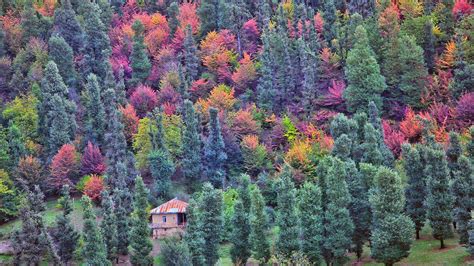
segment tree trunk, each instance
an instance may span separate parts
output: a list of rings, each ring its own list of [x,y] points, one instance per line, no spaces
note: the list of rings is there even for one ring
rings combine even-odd
[[[441,249],[445,248],[444,241],[444,240],[442,237],[440,240],[440,249]]]
[[[420,229],[416,229],[416,239],[419,240],[420,238]]]

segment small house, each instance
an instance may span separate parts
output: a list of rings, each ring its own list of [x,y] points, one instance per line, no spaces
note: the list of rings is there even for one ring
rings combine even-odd
[[[151,210],[151,225],[153,232],[153,238],[158,238],[183,233],[186,225],[186,211],[188,203],[175,198]]]

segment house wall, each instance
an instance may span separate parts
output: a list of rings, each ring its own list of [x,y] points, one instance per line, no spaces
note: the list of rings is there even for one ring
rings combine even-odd
[[[153,214],[152,217],[152,223],[154,228],[158,227],[159,228],[171,228],[178,227],[177,221],[178,222],[176,213],[173,214]],[[166,218],[166,223],[163,222],[163,217],[165,216]]]

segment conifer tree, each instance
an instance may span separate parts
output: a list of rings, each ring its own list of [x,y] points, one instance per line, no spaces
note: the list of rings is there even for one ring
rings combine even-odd
[[[454,174],[459,170],[459,162],[458,164],[459,159],[462,154],[462,148],[461,146],[459,134],[453,131],[449,133],[449,145],[447,149],[446,150],[446,155],[451,178],[454,178]]]
[[[454,98],[458,99],[464,93],[473,92],[474,84],[474,63],[467,61],[462,41],[460,36],[457,36],[456,41],[455,67],[454,72],[454,76],[453,80],[450,84],[450,90],[454,97]]]
[[[172,265],[180,266],[181,265],[193,265],[191,261],[190,255],[190,251],[186,243],[180,239],[173,237],[164,239],[160,246],[160,252],[163,259],[163,265],[171,266]]]
[[[467,249],[472,258],[473,256],[474,258],[474,219],[471,218],[470,222],[469,223],[469,232],[468,230],[469,237],[469,241],[467,247]]]
[[[130,227],[130,219],[129,214],[131,211],[131,206],[132,196],[128,188],[125,180],[126,176],[126,169],[124,164],[121,162],[117,164],[118,173],[120,173],[118,185],[115,189],[114,194],[114,202],[115,206],[114,210],[116,218],[117,224],[117,253],[120,255],[128,255],[128,248],[130,241],[129,235]]]
[[[89,74],[85,88],[83,98],[84,98],[85,116],[85,143],[89,142],[89,141],[96,145],[101,146],[104,142],[104,138],[106,123],[106,118],[105,113],[104,106],[101,99],[101,89],[96,76],[93,74]]]
[[[375,187],[370,197],[370,201],[374,215],[374,227],[371,238],[371,256],[381,263],[382,261],[386,265],[391,265],[408,256],[414,232],[414,223],[403,212],[405,201],[401,180],[398,174],[388,168],[381,166],[378,171],[375,180]]]
[[[416,239],[421,239],[419,234],[425,223],[426,219],[426,210],[424,204],[427,195],[426,186],[426,182],[424,174],[424,164],[419,149],[412,147],[408,144],[404,144],[402,147],[403,166],[408,179],[408,184],[405,190],[406,204],[405,209],[407,214],[411,219],[415,225]]]
[[[454,215],[456,223],[456,227],[459,237],[459,244],[467,244],[469,240],[468,228],[471,217],[471,212],[474,208],[474,171],[470,162],[464,155],[459,158],[458,169],[454,174],[454,178],[451,187],[454,200]]]
[[[421,96],[425,86],[425,79],[428,74],[425,64],[423,52],[422,48],[416,44],[414,37],[405,35],[401,37],[400,44],[401,44],[400,53],[400,66],[401,74],[399,86],[401,91],[403,92],[403,98],[405,103],[413,107],[417,108],[421,107]]]
[[[301,250],[306,257],[312,262],[316,264],[320,263],[322,259],[319,247],[320,247],[322,240],[322,222],[321,193],[320,188],[310,182],[306,182],[299,191],[298,200],[300,234],[301,244]]]
[[[100,17],[101,11],[99,7],[96,3],[86,2],[87,10],[88,10],[87,14],[84,18],[85,42],[83,50],[84,56],[84,63],[83,76],[86,77],[91,73],[95,74],[102,82],[105,78],[108,64],[108,60],[111,53],[110,41],[107,32],[107,28],[102,22]]]
[[[117,228],[117,219],[115,215],[115,207],[112,198],[106,189],[102,194],[102,206],[103,218],[100,225],[101,233],[103,237],[106,248],[107,256],[108,259],[113,262],[117,259],[117,248],[118,242],[117,233],[118,235]]]
[[[152,250],[153,246],[149,237],[150,233],[150,230],[148,226],[148,220],[149,216],[147,212],[148,200],[147,201],[148,191],[141,177],[137,176],[135,183],[135,191],[133,203],[133,209],[130,236],[131,258],[132,265],[152,265],[153,259],[150,254]]]
[[[53,231],[52,236],[56,245],[57,249],[58,256],[60,257],[62,263],[67,264],[72,260],[80,237],[79,233],[75,230],[70,217],[73,210],[73,208],[69,192],[69,186],[64,186],[62,192],[62,197],[59,201],[63,209],[62,213],[57,216],[56,221],[56,225]]]
[[[64,0],[60,6],[55,10],[54,15],[54,33],[60,35],[66,41],[76,54],[81,50],[84,44],[84,32],[81,26],[76,17],[76,15],[72,7],[70,0]]]
[[[323,26],[324,28],[323,33],[324,31],[324,37],[326,41],[329,45],[331,47],[333,38],[336,38],[337,33],[336,30],[336,18],[337,20],[336,13],[336,8],[334,2],[334,0],[327,0],[329,1],[324,1],[323,12],[323,18],[325,22]]]
[[[9,162],[11,166],[16,167],[21,157],[25,156],[27,152],[25,145],[23,142],[20,130],[19,129],[12,121],[10,121],[8,129],[8,135],[7,133],[8,143],[7,148],[9,153],[9,157],[11,161]]]
[[[383,164],[387,167],[393,167],[394,157],[393,153],[392,152],[387,146],[385,143],[385,138],[381,120],[378,109],[374,102],[371,101],[368,106],[369,112],[369,121],[373,126],[375,128],[378,140],[378,143],[379,149],[383,159]]]
[[[132,75],[130,82],[132,86],[136,86],[141,83],[145,83],[150,73],[151,65],[144,42],[144,27],[140,20],[135,20],[132,26],[134,32],[133,41],[133,47],[130,58],[132,70],[133,70]]]
[[[210,117],[209,122],[209,134],[206,141],[204,149],[205,173],[206,177],[211,183],[214,187],[218,188],[223,187],[225,180],[225,175],[226,175],[224,167],[225,162],[227,159],[227,155],[225,152],[225,146],[222,135],[221,130],[218,114],[218,110],[214,108],[209,108],[209,113]]]
[[[223,227],[223,199],[221,190],[215,189],[210,183],[205,183],[202,189],[200,203],[200,215],[202,222],[202,229],[204,241],[204,245],[203,254],[205,258],[205,265],[215,265],[219,258],[218,249]]]
[[[150,171],[154,182],[152,191],[152,195],[155,205],[165,201],[169,199],[171,195],[171,177],[175,170],[174,164],[170,157],[168,152],[164,149],[159,149],[157,150],[153,150],[148,156],[148,160],[150,167]]]
[[[265,211],[265,202],[259,188],[257,187],[252,189],[251,196],[251,206],[250,217],[251,227],[250,242],[252,250],[252,257],[259,261],[261,263],[265,263],[269,260],[270,256],[270,244],[268,239],[267,230],[268,217]]]
[[[249,243],[250,225],[248,215],[240,198],[234,204],[234,211],[232,219],[233,228],[232,229],[230,240],[233,245],[230,251],[232,262],[236,265],[245,265],[247,261],[250,256],[250,247]]]
[[[219,0],[203,0],[200,5],[198,9],[198,13],[201,23],[201,36],[206,36],[206,34],[212,31],[217,31],[221,23],[221,17],[220,12],[222,12],[222,8],[223,2]]]
[[[379,134],[371,124],[366,124],[364,128],[364,143],[360,146],[363,151],[363,156],[361,161],[365,163],[369,163],[374,165],[379,166],[383,164],[383,159],[382,154],[379,147]]]
[[[184,240],[187,244],[190,250],[191,255],[192,265],[196,265],[198,266],[205,265],[204,250],[205,241],[204,238],[204,231],[202,231],[202,225],[201,215],[199,211],[199,206],[197,200],[192,199],[188,202],[187,213],[187,220],[186,231],[184,236]]]
[[[274,96],[276,95],[275,88],[275,80],[274,73],[271,67],[275,64],[274,61],[275,59],[272,54],[270,44],[269,38],[270,32],[265,31],[262,35],[263,50],[261,54],[260,59],[262,65],[260,69],[260,76],[257,87],[257,102],[259,107],[267,111],[272,111],[274,107]]]
[[[21,35],[23,43],[27,43],[31,38],[35,38],[42,39],[47,35],[48,31],[48,27],[47,23],[42,15],[36,11],[33,5],[33,2],[25,2],[24,7],[21,13],[21,18],[20,23],[22,31]]]
[[[89,197],[84,195],[82,198],[82,202],[84,210],[83,219],[84,217],[83,239],[84,245],[82,250],[85,263],[89,265],[111,265],[110,261],[107,260],[107,252],[105,244],[101,233],[96,223],[96,217],[93,211],[92,207],[92,203]]]
[[[296,206],[296,192],[294,187],[292,170],[289,165],[285,165],[279,177],[279,180],[277,184],[277,218],[276,222],[279,227],[278,239],[275,244],[276,252],[285,258],[290,259],[293,254],[299,250],[298,217],[295,206]]]
[[[77,74],[74,67],[74,54],[72,49],[65,40],[64,38],[59,35],[55,35],[50,38],[48,43],[49,53],[48,52],[49,59],[55,62],[58,68],[60,74],[62,78],[68,87],[75,87],[76,83]]]
[[[2,57],[6,54],[5,39],[5,31],[4,31],[2,23],[0,23],[0,57]]]
[[[183,109],[183,119],[184,125],[182,134],[183,150],[183,157],[181,161],[183,173],[188,183],[193,183],[199,180],[201,173],[202,166],[201,165],[201,149],[202,143],[200,134],[199,129],[198,118],[191,101],[185,99]]]
[[[423,47],[424,55],[424,59],[426,63],[426,67],[428,68],[429,73],[433,73],[435,65],[435,58],[436,54],[435,47],[435,37],[433,31],[433,24],[431,21],[427,21],[424,26]]]
[[[380,94],[386,89],[385,79],[380,73],[380,69],[373,52],[370,47],[368,40],[367,33],[364,27],[360,25],[356,28],[355,37],[356,40],[354,46],[349,52],[347,58],[345,72],[348,81],[348,85],[343,96],[348,106],[349,111],[353,112],[366,111],[368,104],[372,101],[380,108],[382,103]]]
[[[240,58],[243,56],[242,47],[242,30],[245,22],[247,22],[252,16],[248,8],[249,8],[245,0],[234,0],[226,3],[224,18],[225,27],[233,32],[236,36],[237,40],[236,39],[237,45],[237,52]]]
[[[373,14],[376,10],[375,0],[352,0],[348,5],[349,10],[351,14],[357,13],[366,18],[373,15]]]
[[[452,234],[450,226],[452,219],[452,215],[453,199],[449,187],[449,173],[447,163],[444,152],[441,150],[436,150],[429,147],[426,152],[426,160],[425,173],[428,179],[427,185],[428,195],[426,200],[427,214],[432,230],[432,234],[434,238],[440,240],[440,247],[441,249],[445,247],[444,240]]]
[[[180,25],[179,18],[178,20],[179,10],[178,2],[174,1],[167,7],[168,20],[168,24],[170,31],[170,38],[173,39],[176,32],[176,31]]]
[[[198,77],[200,61],[197,55],[197,48],[194,39],[191,26],[186,24],[185,32],[185,36],[183,44],[184,52],[183,56],[184,58],[184,66],[186,78],[186,82],[190,83]]]

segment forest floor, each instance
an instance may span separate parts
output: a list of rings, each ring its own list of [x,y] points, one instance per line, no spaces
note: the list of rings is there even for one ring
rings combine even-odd
[[[445,241],[447,248],[439,250],[439,241],[434,239],[430,236],[431,230],[427,224],[421,232],[421,239],[414,242],[409,257],[396,264],[400,266],[423,265],[440,265],[474,265],[474,260],[469,258],[468,254],[465,247],[459,245],[456,236]],[[60,211],[57,207],[57,200],[51,200],[46,203],[46,210],[44,214],[44,218],[47,225],[52,225]],[[358,261],[354,254],[350,254],[350,261],[347,265],[383,265],[374,261],[370,257],[370,248],[366,245],[362,258]],[[0,242],[7,242],[9,236],[13,231],[21,226],[20,220],[14,220],[0,226]],[[75,199],[73,204],[74,210],[71,217],[74,224],[78,230],[82,229],[83,224],[82,217],[82,207],[79,199]],[[227,266],[233,265],[230,256],[231,244],[223,244],[219,250],[220,258],[218,265]],[[159,240],[153,240],[154,247],[153,252],[155,265],[160,265],[162,260],[159,254]],[[12,255],[0,254],[0,265],[7,265],[11,263]],[[250,259],[248,265],[257,265],[256,261]],[[276,234],[273,230],[271,239]],[[126,262],[121,265],[128,265]],[[46,261],[43,265],[47,265]]]

